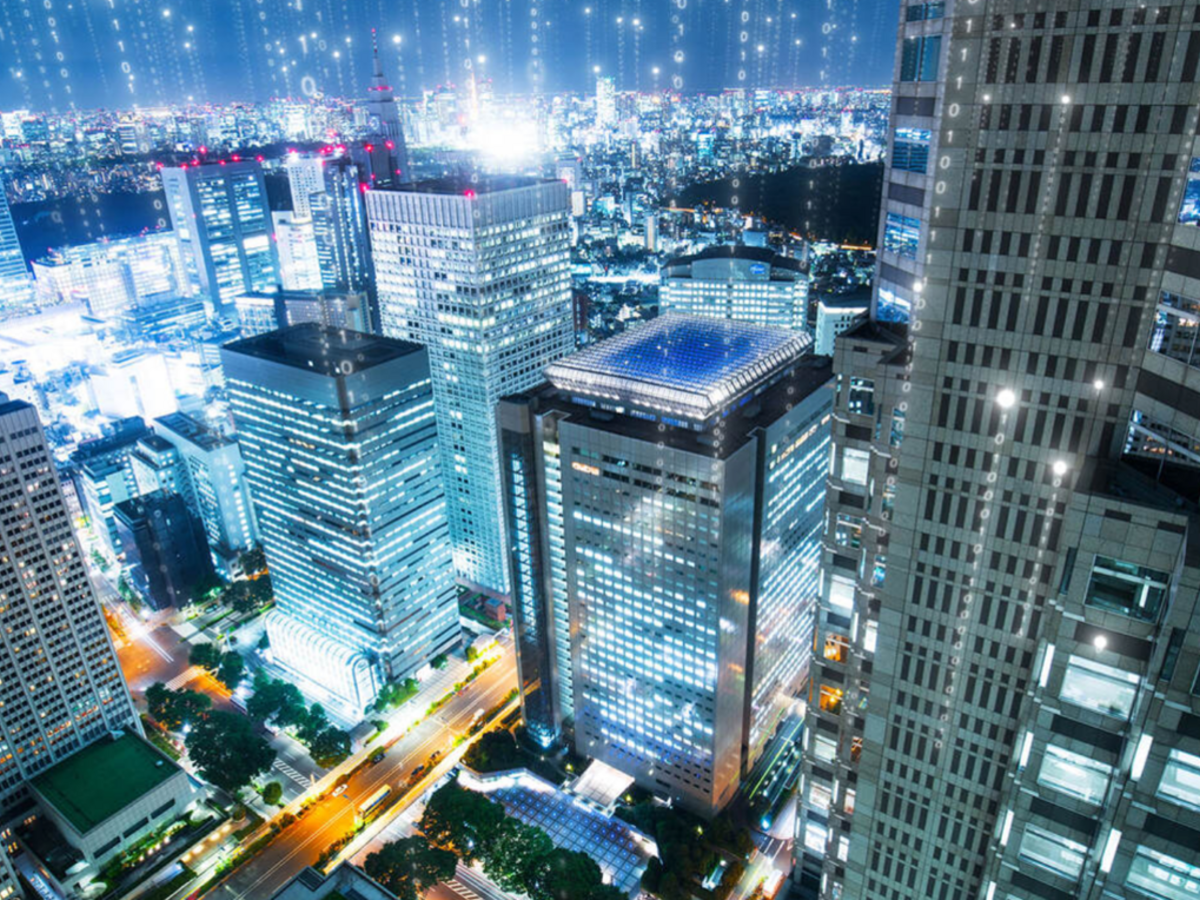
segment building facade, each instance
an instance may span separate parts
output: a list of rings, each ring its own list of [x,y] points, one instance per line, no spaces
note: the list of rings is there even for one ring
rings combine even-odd
[[[155,420],[156,437],[173,447],[180,460],[182,474],[172,473],[177,485],[175,489],[184,499],[190,510],[203,524],[213,562],[218,572],[225,578],[231,578],[237,570],[239,555],[257,546],[259,539],[257,522],[251,501],[246,469],[238,443],[193,417],[183,413],[175,413]]]
[[[499,412],[511,549],[513,613],[526,726],[546,745],[568,731],[578,752],[618,768],[642,785],[706,817],[727,804],[782,719],[794,710],[809,662],[812,621],[818,590],[824,478],[829,446],[829,362],[804,355],[810,340],[794,332],[703,317],[666,315],[548,366],[548,385],[502,401]]]
[[[228,391],[278,605],[267,624],[273,657],[317,688],[325,690],[348,711],[360,716],[383,682],[411,676],[459,640],[458,616],[427,351],[417,345],[308,323],[229,344],[222,351]]]
[[[36,411],[29,405],[0,395],[0,496],[6,498],[0,516],[0,550],[7,564],[0,568],[0,592],[6,599],[0,614],[7,637],[0,664],[0,807],[9,810],[26,795],[25,781],[109,733],[127,728],[140,732],[141,726],[115,656],[99,603],[90,583],[81,548],[76,538],[60,481]]]
[[[507,595],[508,589],[495,410],[499,397],[531,388],[541,380],[542,367],[573,349],[566,186],[561,182],[513,178],[468,183],[449,180],[411,185],[401,190],[367,191],[366,198],[384,334],[424,344],[429,349],[456,570],[462,581],[496,595]]]
[[[132,589],[156,610],[171,608],[181,609],[196,601],[218,584],[203,527],[179,494],[157,490],[117,504],[114,513],[123,552],[122,571]]]
[[[116,557],[120,551],[120,542],[113,513],[114,505],[138,495],[139,489],[132,461],[132,455],[139,441],[150,433],[141,417],[133,417],[118,422],[112,433],[103,437],[81,443],[71,457],[75,487],[83,510],[88,517],[93,532],[108,553]]]
[[[359,167],[346,158],[327,160],[323,170],[323,191],[310,198],[313,231],[321,283],[319,287],[332,291],[349,291],[365,293],[370,301],[372,320],[368,331],[377,332],[379,319],[376,288],[362,178]]]
[[[825,544],[825,589],[818,621],[796,848],[799,895],[833,898],[1187,898],[1200,892],[1200,725],[1196,529],[1200,377],[1187,350],[1200,279],[1195,183],[1200,29],[1193,7],[994,3],[906,5],[901,18],[872,320],[839,335],[834,352],[838,386]]]
[[[4,294],[3,304],[0,308],[0,312],[10,308],[19,308],[30,301],[33,293],[31,280],[13,220],[2,178],[0,181],[0,287]]]
[[[662,268],[660,298],[662,308],[684,314],[716,316],[763,325],[801,329],[805,328],[808,292],[807,274],[797,260],[779,255],[768,249],[741,245],[710,246],[697,254],[675,258],[666,262]]]
[[[272,224],[261,167],[255,160],[162,168],[161,174],[173,231],[178,241],[187,280],[194,290],[205,294],[222,313],[237,294],[252,291],[266,291],[276,286],[278,279],[278,259],[272,239]]]

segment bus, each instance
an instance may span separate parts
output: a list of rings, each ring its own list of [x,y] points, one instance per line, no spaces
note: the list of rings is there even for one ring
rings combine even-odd
[[[357,817],[360,822],[366,820],[373,812],[378,811],[378,809],[383,802],[391,793],[391,787],[385,784],[375,792],[364,802],[358,808],[357,813]]]

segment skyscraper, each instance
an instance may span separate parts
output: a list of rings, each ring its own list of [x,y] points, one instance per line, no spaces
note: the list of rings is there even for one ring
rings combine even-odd
[[[156,439],[164,441],[176,450],[184,476],[176,478],[176,489],[204,526],[214,565],[223,576],[230,577],[235,573],[239,555],[254,548],[259,540],[257,522],[251,501],[246,469],[238,443],[198,420],[183,413],[175,413],[155,419]]]
[[[427,351],[414,344],[306,323],[229,344],[222,351],[227,387],[278,605],[266,624],[273,656],[310,686],[325,690],[350,714],[361,714],[384,681],[410,676],[460,638]]]
[[[554,363],[545,370],[549,384],[501,401],[499,413],[512,568],[512,602],[525,719],[530,732],[548,745],[566,730],[579,753],[602,760],[700,815],[711,816],[728,802],[782,719],[794,710],[811,654],[812,618],[818,593],[822,506],[830,427],[829,362],[803,355],[811,340],[795,332],[706,317],[666,315]]]
[[[107,551],[114,556],[120,553],[120,542],[113,513],[114,505],[138,495],[139,489],[131,455],[139,441],[149,433],[142,418],[136,416],[119,421],[111,433],[102,437],[81,443],[71,457],[76,492],[82,507],[90,520],[92,531]]]
[[[0,620],[6,637],[0,663],[0,805],[11,814],[15,803],[25,796],[24,781],[112,731],[128,728],[140,733],[140,724],[125,684],[73,528],[55,465],[34,407],[0,394],[0,494],[6,499],[0,514],[0,596],[4,597]]]
[[[133,587],[153,609],[181,608],[195,601],[217,584],[202,523],[191,513],[180,494],[157,490],[117,504],[114,514],[122,537],[123,556],[122,572]]]
[[[616,102],[615,83],[612,76],[601,76],[596,79],[596,93],[595,97],[596,111],[596,124],[607,127],[615,125],[617,116]]]
[[[250,160],[163,168],[161,175],[173,229],[179,243],[188,280],[195,290],[205,293],[220,312],[226,311],[236,293],[271,290],[278,282],[278,262],[271,234],[272,225],[260,163]]]
[[[3,179],[0,177],[0,296],[0,312],[7,307],[17,307],[32,300],[32,284],[19,241],[8,202]]]
[[[567,191],[563,182],[512,178],[464,182],[449,179],[365,193],[384,334],[421,343],[429,348],[455,564],[462,581],[499,596],[508,592],[495,410],[499,397],[531,388],[540,381],[543,367],[573,349],[569,264]]]
[[[372,81],[363,104],[367,122],[368,135],[365,141],[350,148],[352,155],[364,175],[364,180],[373,187],[392,187],[411,180],[405,139],[399,109],[393,90],[384,74],[378,46],[377,35],[372,29],[373,68]]]
[[[779,255],[768,249],[738,245],[708,247],[697,254],[670,259],[662,267],[660,296],[662,307],[678,313],[715,316],[770,326],[802,329],[806,326],[808,283],[806,272],[797,260]]]
[[[355,164],[344,158],[327,160],[323,173],[323,191],[309,198],[321,285],[327,290],[364,292],[370,300],[372,323],[369,331],[378,331],[378,305],[361,171]]]
[[[825,592],[820,613],[796,849],[801,895],[831,898],[1186,898],[1200,891],[1200,734],[1195,540],[1200,406],[1192,344],[1200,285],[1194,190],[1200,38],[1194,6],[981,4],[906,4],[899,35],[873,319],[838,336],[835,445],[828,491]]]

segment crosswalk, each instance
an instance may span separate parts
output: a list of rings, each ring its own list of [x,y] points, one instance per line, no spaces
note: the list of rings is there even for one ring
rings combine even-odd
[[[197,677],[201,670],[196,666],[191,666],[166,684],[166,687],[171,690],[178,690]]]
[[[305,788],[309,787],[310,783],[309,779],[297,770],[281,760],[277,758],[273,763],[272,768],[299,785]]]
[[[454,878],[445,883],[457,894],[469,900],[483,900],[480,896],[465,885],[457,878]]]

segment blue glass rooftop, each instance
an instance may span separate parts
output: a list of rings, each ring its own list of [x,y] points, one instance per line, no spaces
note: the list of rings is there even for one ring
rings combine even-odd
[[[713,317],[667,314],[550,364],[545,371],[547,379],[560,391],[694,420],[704,420],[768,381],[804,354],[812,339],[800,332]]]

